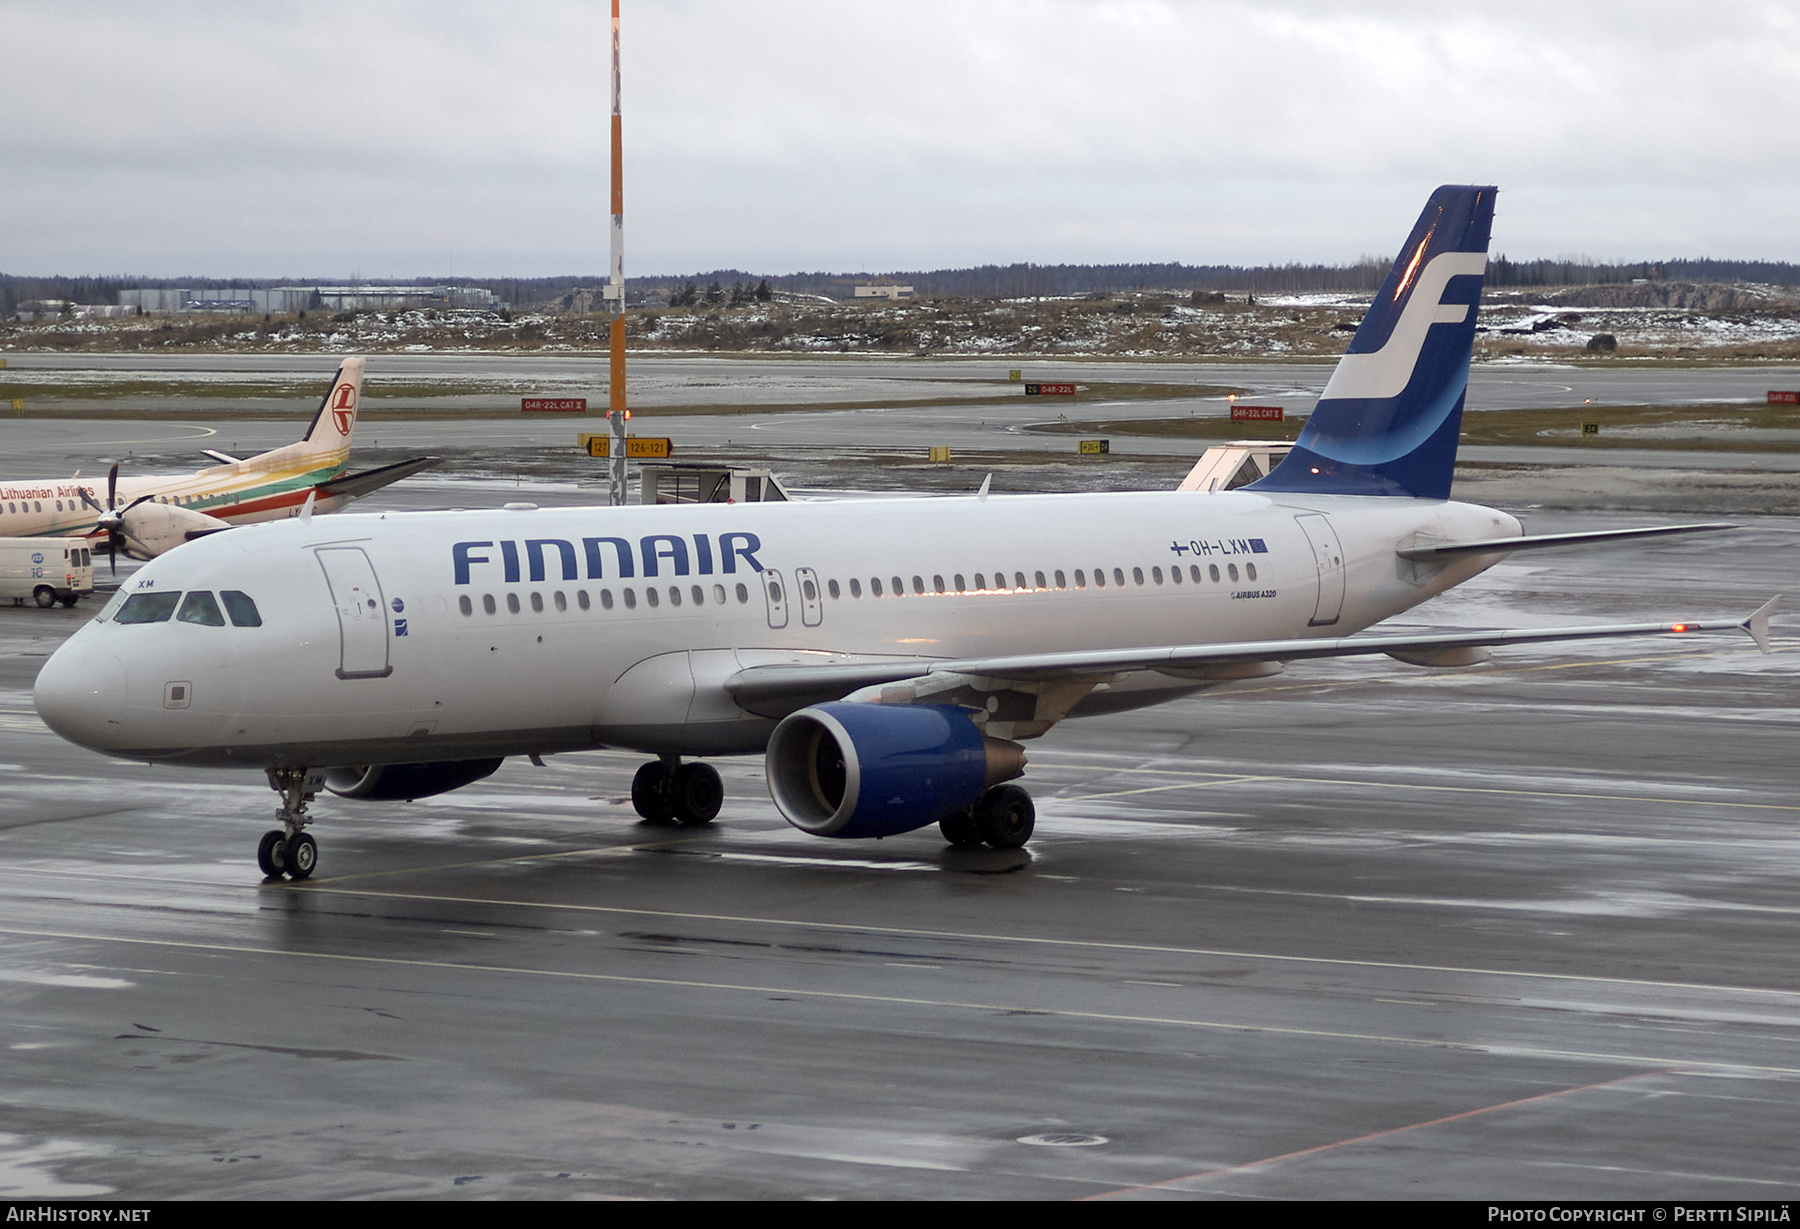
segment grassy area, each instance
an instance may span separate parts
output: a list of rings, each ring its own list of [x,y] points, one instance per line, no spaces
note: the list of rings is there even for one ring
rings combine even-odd
[[[1208,440],[1293,440],[1306,419],[1290,415],[1284,422],[1236,421],[1217,416],[1129,420],[1083,421],[1058,421],[1031,425],[1027,429],[1034,432],[1091,437],[1113,435]]]
[[[1784,441],[1760,434],[1770,430],[1800,431],[1800,406],[1742,402],[1675,405],[1577,406],[1553,409],[1497,411],[1464,414],[1464,443],[1488,444],[1691,449],[1730,451],[1800,451],[1800,440]],[[1582,424],[1598,424],[1599,435],[1582,435]]]
[[[133,377],[114,380],[85,378],[78,382],[0,379],[0,408],[17,398],[25,402],[27,417],[45,413],[60,417],[107,418],[154,413],[153,408],[115,409],[93,403],[132,401],[200,402],[202,406],[170,410],[194,419],[292,417],[296,408],[258,405],[273,401],[314,403],[323,393],[324,380],[311,377],[262,381],[147,380]],[[604,414],[604,386],[591,390],[567,381],[393,381],[371,378],[365,386],[363,418],[426,419],[442,416],[508,417],[519,413],[516,404],[499,406],[471,402],[535,395],[588,395],[594,418]],[[1022,385],[996,379],[933,380],[923,381],[938,386],[950,382],[982,386],[985,396],[906,395],[903,379],[866,398],[831,401],[633,405],[633,414],[642,416],[713,415],[864,409],[889,405],[914,407],[976,404],[999,397],[1023,397]],[[1047,414],[1058,406],[1099,401],[1220,398],[1244,390],[1222,386],[1156,382],[1104,381],[1079,384],[1076,395],[1041,398]],[[427,401],[441,404],[403,407],[381,404],[399,401]]]

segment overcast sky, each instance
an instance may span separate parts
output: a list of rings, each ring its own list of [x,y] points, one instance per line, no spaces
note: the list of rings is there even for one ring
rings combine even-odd
[[[1015,262],[1338,262],[1395,250],[1434,185],[1468,181],[1501,186],[1492,251],[1513,256],[1800,258],[1800,9],[1757,0],[1520,1],[1499,5],[1199,0],[623,0],[628,275],[740,268],[759,273],[912,269]],[[342,277],[605,273],[607,3],[566,1],[0,2],[0,44],[7,58],[0,142],[0,272]]]

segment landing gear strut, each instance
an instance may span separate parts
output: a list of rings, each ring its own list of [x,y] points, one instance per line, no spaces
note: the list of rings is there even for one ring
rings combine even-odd
[[[1023,847],[1033,834],[1035,826],[1035,808],[1028,793],[1022,787],[1003,783],[987,791],[970,809],[949,815],[939,822],[940,831],[947,842],[959,848],[970,849],[986,844],[995,849],[1011,849]]]
[[[670,756],[644,764],[636,773],[632,786],[632,802],[639,815],[648,820],[665,822],[672,819],[686,826],[704,826],[716,817],[723,802],[723,788],[719,775],[710,765],[699,763],[682,764],[677,756]]]
[[[267,773],[271,788],[283,796],[276,818],[283,826],[265,833],[258,845],[258,865],[268,879],[278,879],[285,875],[296,881],[306,879],[313,873],[317,860],[317,847],[314,838],[302,830],[309,821],[305,813],[307,806],[315,795],[319,780],[303,768],[270,768]]]

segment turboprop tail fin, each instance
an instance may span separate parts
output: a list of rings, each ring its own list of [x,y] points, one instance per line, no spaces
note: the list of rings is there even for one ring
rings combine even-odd
[[[364,377],[365,359],[361,357],[347,357],[343,361],[301,443],[302,450],[310,456],[335,457],[340,464],[347,459],[360,402],[360,392]]]
[[[1249,489],[1306,493],[1404,496],[1443,499],[1449,497],[1496,192],[1492,186],[1442,186],[1433,193],[1291,452],[1274,471]]]

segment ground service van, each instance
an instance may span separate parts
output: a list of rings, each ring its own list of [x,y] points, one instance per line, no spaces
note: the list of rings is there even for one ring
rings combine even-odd
[[[49,608],[59,600],[71,607],[82,597],[93,592],[93,570],[88,540],[79,537],[65,538],[28,537],[24,538],[0,538],[0,602],[11,598],[13,605],[23,605],[27,598],[33,599],[39,607]]]

